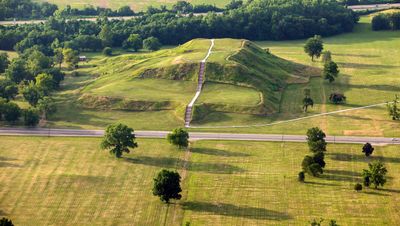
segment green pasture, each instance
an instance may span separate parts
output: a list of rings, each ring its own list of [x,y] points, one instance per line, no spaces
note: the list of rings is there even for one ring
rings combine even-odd
[[[118,160],[99,148],[100,139],[90,138],[70,138],[0,137],[0,176],[1,180],[0,195],[0,216],[11,218],[16,225],[185,225],[186,221],[193,225],[307,225],[313,218],[335,219],[341,225],[394,225],[400,220],[399,209],[399,191],[400,156],[397,146],[376,146],[372,157],[366,158],[361,151],[361,145],[330,144],[327,151],[325,173],[319,178],[306,177],[306,183],[297,182],[297,177],[302,159],[308,152],[306,144],[298,143],[283,143],[224,141],[197,141],[191,144],[189,153],[171,146],[164,140],[138,139],[139,147]],[[151,194],[152,179],[158,171],[164,168],[177,170],[182,176],[183,199],[167,206]],[[361,170],[367,167],[367,163],[376,160],[382,160],[388,168],[388,183],[381,189],[365,189],[358,193],[353,190],[354,183],[361,182]]]

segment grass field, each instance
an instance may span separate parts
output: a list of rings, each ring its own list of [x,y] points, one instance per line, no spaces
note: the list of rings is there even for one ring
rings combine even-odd
[[[62,8],[69,5],[75,8],[82,8],[86,5],[90,5],[111,8],[116,9],[125,6],[129,6],[135,11],[139,11],[146,10],[148,6],[159,7],[162,5],[166,5],[170,7],[178,1],[174,0],[102,0],[98,1],[94,0],[82,0],[84,1],[74,0],[69,1],[63,0],[35,0],[38,2],[49,2],[57,5]],[[187,0],[193,4],[208,4],[215,5],[222,8],[230,1],[227,0]]]
[[[187,154],[172,147],[164,140],[138,139],[139,148],[117,160],[99,149],[99,139],[85,138],[54,138],[0,137],[0,216],[7,216],[17,225],[181,225],[189,222],[193,225],[305,225],[314,218],[336,219],[340,225],[395,225],[400,219],[398,211],[400,198],[400,154],[397,146],[377,146],[372,157],[368,159],[361,154],[361,145],[328,145],[327,164],[324,175],[320,178],[306,178],[306,183],[297,183],[297,176],[303,156],[308,153],[306,145],[298,143],[233,142],[225,141],[198,141],[192,144],[191,151]],[[151,194],[152,178],[161,168],[177,169],[184,178],[182,182],[183,198],[168,207]],[[354,183],[361,181],[360,172],[367,167],[367,162],[378,159],[382,160],[388,168],[388,182],[382,190],[366,189],[359,193],[353,190]]]

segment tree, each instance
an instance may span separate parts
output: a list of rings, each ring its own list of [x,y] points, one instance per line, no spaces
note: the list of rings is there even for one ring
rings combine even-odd
[[[20,107],[16,104],[11,102],[6,103],[2,104],[1,111],[2,109],[2,115],[7,122],[14,122],[18,120],[21,116],[21,111]]]
[[[325,219],[320,218],[320,220],[313,219],[310,223],[311,226],[321,226],[321,225],[324,220]]]
[[[141,50],[143,42],[141,38],[138,34],[131,34],[123,43],[123,48],[128,49],[133,49],[136,53],[140,48]]]
[[[124,6],[120,7],[117,11],[118,15],[121,16],[132,16],[134,15],[134,11],[128,6]]]
[[[324,63],[323,75],[325,80],[328,80],[330,83],[333,82],[338,75],[339,73],[338,67],[336,63],[332,61],[331,61]]]
[[[191,3],[184,1],[177,1],[177,3],[172,6],[172,9],[174,12],[186,14],[187,13],[193,12],[193,5]]]
[[[65,48],[67,49],[63,49],[63,54],[64,62],[68,64],[69,68],[76,68],[76,67],[78,64],[79,60],[78,53],[77,51],[70,48]]]
[[[14,99],[15,97],[18,93],[18,89],[16,85],[11,81],[7,79],[2,79],[4,80],[0,80],[0,97],[6,99],[8,102],[10,99]]]
[[[157,38],[153,37],[150,37],[143,40],[143,47],[148,50],[153,51],[159,50],[161,48],[161,44]]]
[[[362,185],[360,183],[356,183],[354,187],[354,191],[355,190],[358,192],[362,190]]]
[[[169,142],[170,143],[179,147],[180,148],[184,148],[188,147],[189,141],[189,135],[187,131],[181,128],[177,128],[172,131],[173,132],[167,135],[167,139]]]
[[[35,78],[36,82],[36,86],[42,91],[44,95],[49,95],[50,92],[54,90],[55,86],[55,83],[53,79],[53,76],[48,74],[43,73],[41,74],[40,74]]]
[[[182,198],[181,194],[179,194],[182,190],[180,186],[180,180],[181,178],[178,172],[171,171],[164,169],[157,174],[157,175],[154,179],[153,191],[153,195],[158,196],[160,197],[161,201],[168,203],[170,199],[176,199],[178,200]]]
[[[332,219],[331,221],[330,219],[328,226],[339,226],[339,224],[337,224],[337,221]]]
[[[104,54],[102,55],[108,56],[112,56],[112,48],[108,47],[105,47],[102,52]]]
[[[298,173],[298,179],[300,182],[304,182],[305,180],[305,173],[302,171]]]
[[[364,183],[367,186],[369,186],[369,184],[374,184],[375,188],[375,189],[379,187],[377,186],[384,186],[384,185],[386,182],[386,176],[387,170],[383,163],[379,161],[376,161],[372,163],[368,163],[369,169],[365,169],[363,170],[363,174],[364,182],[366,181],[364,180],[368,180],[368,183]]]
[[[399,97],[396,95],[394,100],[392,102],[388,103],[387,102],[387,106],[389,114],[392,118],[392,120],[400,120],[400,108],[398,106],[399,102],[400,104]]]
[[[333,93],[331,94],[330,95],[329,99],[332,103],[337,104],[338,104],[346,102],[346,96],[342,95],[344,94],[337,93]]]
[[[24,98],[31,106],[35,107],[40,99],[43,97],[43,94],[40,88],[39,88],[32,82],[31,82],[27,85],[26,85],[22,88],[22,92],[21,92]]]
[[[30,80],[33,78],[27,69],[26,64],[27,64],[25,60],[21,58],[14,58],[11,63],[6,70],[5,73],[6,78],[18,84],[19,83],[24,80]]]
[[[29,109],[24,110],[24,124],[27,126],[36,126],[39,122],[39,115],[36,109],[31,108],[27,108]]]
[[[10,63],[9,59],[8,58],[8,54],[4,52],[0,53],[0,74],[5,72],[5,71]]]
[[[106,23],[106,24],[102,26],[101,30],[98,36],[102,41],[104,47],[111,47],[113,43],[113,37],[114,35],[112,31],[110,26]]]
[[[35,76],[41,72],[42,70],[50,68],[52,65],[52,60],[43,53],[37,49],[36,48],[32,48],[27,50],[26,50],[23,55],[26,56],[27,70],[34,76]]]
[[[379,30],[389,30],[391,28],[390,23],[390,21],[387,15],[385,14],[378,14],[372,18],[372,30],[376,31]]]
[[[368,157],[372,154],[374,150],[373,146],[369,143],[368,143],[364,144],[364,145],[362,149],[362,152],[365,153],[366,156]]]
[[[316,152],[313,156],[313,161],[321,166],[321,168],[324,168],[326,164],[324,160],[325,155],[324,154],[322,151],[318,151],[320,152]]]
[[[37,106],[38,109],[40,114],[41,114],[43,119],[47,119],[49,115],[54,114],[57,110],[56,106],[53,99],[50,97],[44,97],[44,98],[39,100]]]
[[[321,166],[317,163],[315,161],[313,157],[306,155],[308,156],[305,156],[302,162],[302,168],[304,172],[308,173],[308,174],[313,176],[316,177],[323,173],[323,170]]]
[[[331,52],[329,51],[325,51],[323,52],[322,53],[322,62],[325,63],[331,61],[332,61],[332,59]]]
[[[302,103],[303,101],[303,108],[304,112],[307,112],[309,106],[313,107],[314,103],[313,99],[308,95],[304,95],[306,96],[304,97]]]
[[[54,50],[54,62],[59,65],[60,70],[61,68],[61,66],[64,60],[63,48],[62,50],[62,48],[58,48]]]
[[[320,128],[316,127],[308,129],[307,134],[307,140],[310,151],[315,152],[327,151],[326,150],[326,146],[327,144],[325,140],[326,135]]]
[[[139,146],[137,144],[135,141],[135,136],[133,132],[135,131],[127,126],[120,123],[110,125],[106,128],[105,133],[105,134],[102,141],[101,146],[102,149],[110,149],[110,154],[114,154],[118,159],[122,156],[123,152],[129,153],[130,151],[129,147],[133,149]]]
[[[323,49],[323,42],[321,36],[317,35],[316,35],[313,37],[308,39],[304,47],[304,51],[312,58],[312,61],[314,61],[314,57],[319,58]]]
[[[14,226],[14,225],[11,220],[8,219],[3,217],[4,218],[0,219],[0,226]]]

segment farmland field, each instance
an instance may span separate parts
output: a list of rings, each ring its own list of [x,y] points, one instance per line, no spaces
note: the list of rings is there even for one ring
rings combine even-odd
[[[86,5],[90,5],[103,7],[116,9],[125,6],[129,6],[135,11],[140,11],[145,10],[149,6],[158,7],[162,5],[166,5],[170,7],[178,1],[174,0],[121,0],[123,1],[117,0],[103,0],[99,1],[91,0],[82,0],[84,1],[74,0],[69,1],[63,0],[35,0],[38,2],[47,2],[55,4],[61,7],[65,7],[67,4],[75,8],[82,8]],[[195,4],[208,4],[215,5],[219,7],[224,7],[230,1],[226,0],[189,0],[190,3]]]
[[[0,137],[0,216],[8,216],[17,225],[117,225],[184,225],[187,221],[194,225],[305,225],[314,218],[335,219],[341,225],[395,225],[399,220],[400,153],[397,146],[377,146],[372,157],[367,158],[361,154],[361,145],[328,145],[325,173],[319,178],[306,177],[306,183],[297,183],[297,177],[303,156],[308,153],[306,144],[292,143],[243,142],[225,141],[198,141],[192,144],[188,154],[171,146],[164,140],[138,139],[139,148],[117,160],[99,148],[100,139],[88,138],[70,138]],[[182,176],[183,199],[167,206],[151,194],[152,179],[161,168],[177,169]],[[365,189],[358,193],[353,190],[354,183],[361,182],[360,174],[369,161],[382,160],[388,168],[388,182],[383,189]]]

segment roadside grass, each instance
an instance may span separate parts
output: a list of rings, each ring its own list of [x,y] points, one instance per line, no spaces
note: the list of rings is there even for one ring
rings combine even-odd
[[[326,156],[327,165],[321,178],[312,178],[306,175],[306,183],[297,182],[297,174],[300,170],[302,158],[308,153],[306,144],[300,143],[222,141],[197,141],[192,143],[190,155],[171,146],[164,140],[138,139],[139,147],[118,160],[99,148],[99,138],[0,137],[0,176],[1,180],[0,195],[0,216],[5,216],[13,220],[16,225],[72,225],[76,224],[91,225],[184,225],[187,221],[194,225],[304,225],[315,218],[336,219],[340,225],[395,225],[400,219],[398,212],[400,197],[400,156],[397,146],[376,146],[372,157],[368,158],[362,155],[361,145],[329,144]],[[151,191],[154,175],[163,168],[178,170],[185,177],[182,183],[183,199],[168,206],[152,195]],[[382,160],[388,168],[388,182],[382,190],[366,189],[358,193],[353,190],[354,183],[361,182],[360,174],[369,161]],[[186,161],[188,169],[183,170]]]
[[[99,1],[93,0],[82,0],[84,1],[72,0],[68,1],[64,0],[34,0],[40,2],[49,2],[57,5],[62,8],[70,4],[74,8],[82,8],[87,5],[91,5],[95,6],[106,7],[117,9],[123,6],[129,6],[136,12],[141,11],[145,11],[149,6],[158,7],[162,5],[167,5],[169,9],[178,1],[174,0],[164,0],[160,1],[156,0],[103,0]],[[230,2],[227,0],[188,0],[193,4],[209,4],[218,6],[223,8],[223,7]]]
[[[0,53],[4,53],[3,52],[7,53],[8,56],[10,60],[17,57],[18,55],[19,54],[15,51],[10,51],[0,50]]]

